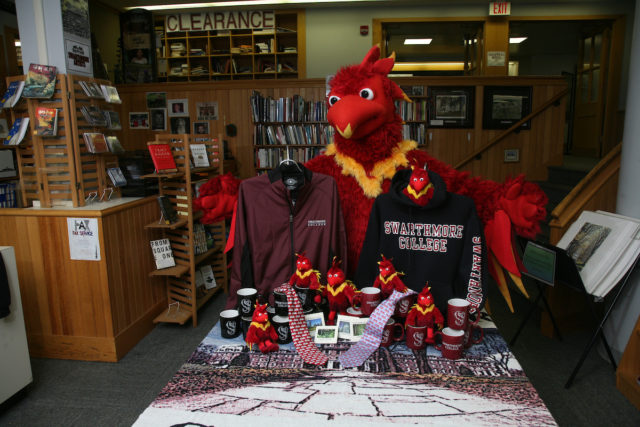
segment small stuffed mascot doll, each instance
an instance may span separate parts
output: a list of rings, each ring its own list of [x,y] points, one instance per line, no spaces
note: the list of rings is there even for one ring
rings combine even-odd
[[[251,352],[253,344],[257,344],[262,353],[266,353],[278,351],[279,347],[276,341],[278,337],[277,333],[268,318],[267,307],[267,303],[263,304],[257,303],[252,316],[252,321],[249,327],[246,337],[246,342]]]
[[[334,257],[331,268],[327,271],[327,284],[323,292],[323,296],[327,298],[329,308],[328,321],[328,325],[334,325],[336,314],[346,314],[346,309],[353,303],[353,299],[357,292],[354,284],[350,281],[345,279],[345,273],[339,266],[341,261]]]
[[[434,191],[434,187],[429,178],[427,170],[427,165],[425,164],[424,168],[417,168],[414,166],[411,167],[412,171],[407,187],[402,192],[411,200],[420,206],[425,206],[433,196]]]
[[[404,273],[396,271],[390,260],[386,259],[384,255],[382,255],[382,260],[378,262],[379,266],[379,273],[374,282],[373,286],[381,289],[382,299],[386,299],[390,295],[396,290],[399,292],[407,292],[408,288],[402,281],[399,276],[404,274]]]
[[[320,289],[320,271],[312,269],[310,260],[306,257],[304,252],[301,254],[296,254],[297,259],[296,262],[296,270],[289,280],[289,284],[292,286],[297,286],[301,288],[307,288],[315,290]]]
[[[435,306],[433,297],[430,291],[428,283],[418,296],[416,304],[412,307],[407,316],[405,323],[405,328],[407,325],[418,326],[427,326],[427,343],[434,343],[434,335],[435,327],[442,329],[444,321],[444,318],[439,309]]]

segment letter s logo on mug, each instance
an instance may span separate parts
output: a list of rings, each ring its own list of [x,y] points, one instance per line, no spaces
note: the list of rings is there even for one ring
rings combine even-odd
[[[466,319],[466,317],[465,313],[458,311],[457,310],[454,314],[456,327],[457,326],[459,327],[463,327],[465,323]]]

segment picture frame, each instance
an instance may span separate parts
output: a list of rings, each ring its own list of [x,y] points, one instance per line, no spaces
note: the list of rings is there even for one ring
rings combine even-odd
[[[322,312],[318,313],[312,313],[305,316],[305,320],[311,337],[315,337],[316,328],[318,327],[325,326],[324,316]]]
[[[316,326],[316,332],[314,342],[320,344],[333,344],[337,343],[338,339],[338,326]]]
[[[428,100],[428,123],[429,127],[440,128],[474,128],[475,86],[457,86],[453,87],[449,86],[430,86],[427,88]]]
[[[350,341],[359,341],[363,337],[367,322],[368,322],[369,318],[358,318],[354,317],[354,318],[351,322],[351,334]]]
[[[150,124],[151,130],[158,131],[167,131],[167,108],[152,108],[149,110],[150,116]]]
[[[168,109],[168,117],[189,117],[188,103],[188,99],[171,99],[167,101]]]
[[[167,108],[167,96],[166,92],[146,92],[146,103],[148,109],[163,108]]]
[[[352,335],[352,320],[357,318],[353,316],[343,315],[338,315],[336,321],[336,325],[338,329],[338,338],[350,340]]]
[[[209,134],[209,122],[207,121],[197,121],[193,122],[193,134]]]
[[[527,115],[531,113],[532,101],[532,86],[485,86],[483,98],[483,129],[508,129]],[[520,125],[519,130],[529,130],[531,126],[530,120]]]
[[[196,115],[198,121],[213,120],[218,120],[218,101],[212,101],[210,102],[206,102],[196,103]]]
[[[149,112],[129,112],[129,125],[130,129],[149,129]]]
[[[170,133],[175,134],[185,134],[189,132],[191,128],[190,125],[190,121],[189,117],[169,117],[170,125]]]

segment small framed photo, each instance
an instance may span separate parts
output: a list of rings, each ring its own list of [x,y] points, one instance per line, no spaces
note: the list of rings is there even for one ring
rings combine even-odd
[[[454,128],[474,128],[474,112],[475,86],[448,87],[444,86],[442,87],[428,87],[428,99],[429,97],[428,111],[429,127]]]
[[[316,329],[316,333],[314,341],[319,344],[333,344],[337,343],[338,337],[338,326],[317,326]]]
[[[531,113],[532,99],[532,86],[484,86],[483,109],[483,129],[505,129],[509,128]],[[531,125],[530,120],[520,125],[519,129],[526,130],[530,129]]]
[[[337,317],[336,324],[338,328],[338,338],[350,340],[351,339],[352,333],[352,320],[357,318],[353,316],[343,315],[338,315]]]
[[[323,313],[312,313],[305,316],[306,323],[311,336],[314,337],[316,332],[316,328],[321,326],[325,326],[324,317]]]
[[[168,113],[169,117],[189,117],[188,104],[188,99],[172,99],[168,101]]]
[[[218,120],[218,104],[217,100],[212,102],[196,103],[196,110],[197,120],[201,121],[208,120]]]
[[[149,110],[150,114],[150,120],[151,130],[160,131],[167,131],[167,108],[153,108]]]
[[[193,123],[193,134],[209,134],[209,122],[205,121],[197,121]]]
[[[149,129],[149,112],[129,112],[129,125],[130,129]]]
[[[351,328],[352,326],[350,341],[359,341],[362,337],[366,328],[366,323],[367,325],[368,318],[354,318],[351,323]]]
[[[167,108],[167,97],[166,92],[146,92],[146,100],[147,108],[151,109],[158,108]]]
[[[170,117],[170,125],[172,134],[185,134],[189,132],[190,128],[190,119],[187,117]]]

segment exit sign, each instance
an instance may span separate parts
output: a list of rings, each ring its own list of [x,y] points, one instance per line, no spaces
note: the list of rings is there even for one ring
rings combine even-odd
[[[489,15],[496,16],[505,16],[510,15],[510,6],[511,8],[510,2],[504,2],[496,1],[494,2],[490,2],[489,6]]]

